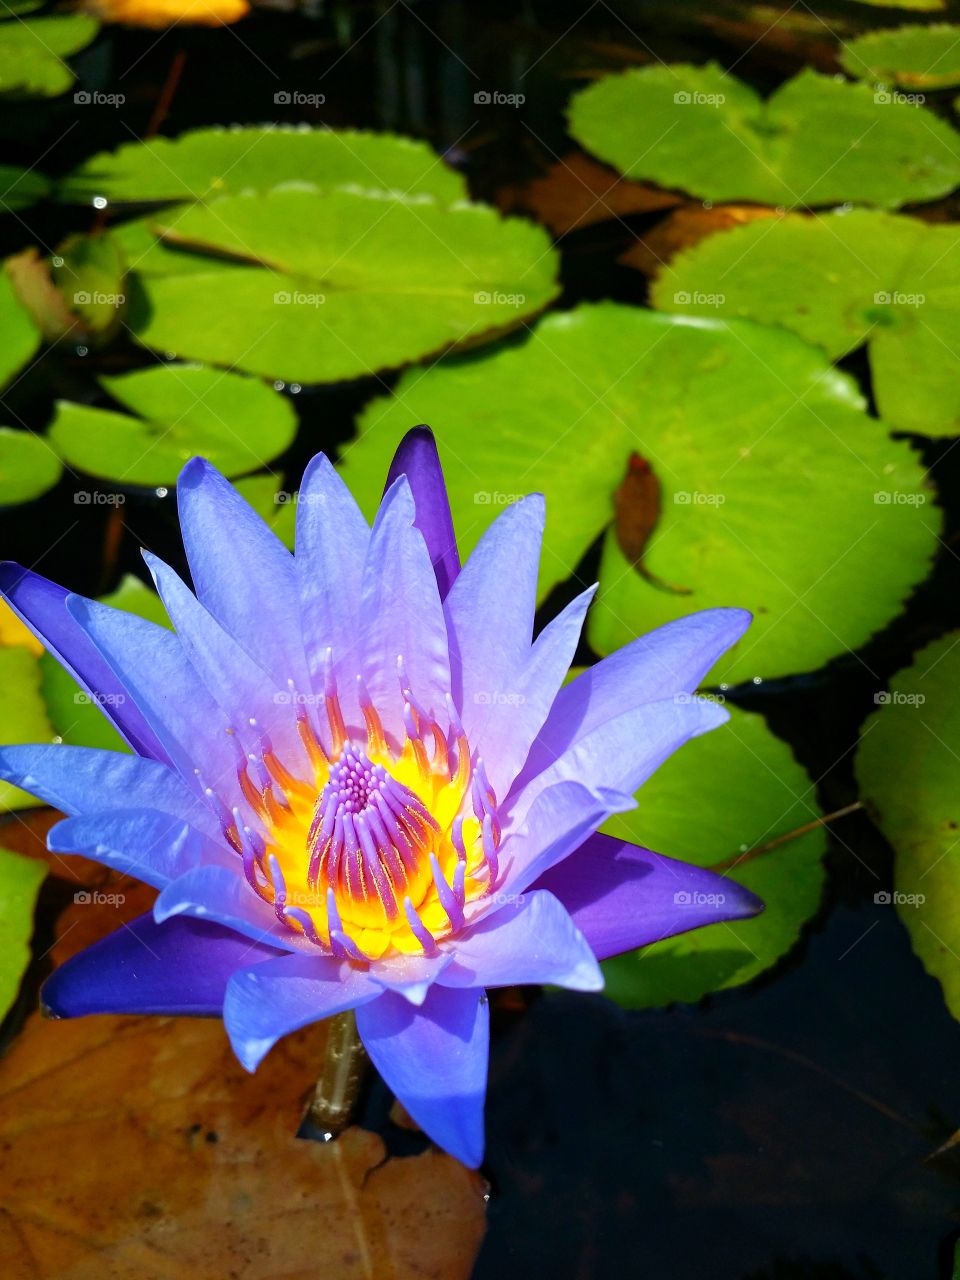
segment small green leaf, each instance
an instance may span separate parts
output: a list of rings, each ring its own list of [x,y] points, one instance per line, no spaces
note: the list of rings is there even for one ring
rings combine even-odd
[[[751,88],[713,63],[700,67],[683,64],[635,69],[599,80],[573,97],[569,113],[571,133],[588,149],[632,179],[648,180],[716,201],[748,200],[784,207],[813,207],[849,202],[892,208],[945,196],[960,182],[960,136],[938,117],[896,96],[805,70],[775,91],[765,103]]]
[[[710,236],[675,257],[661,273],[652,292],[655,306],[678,314],[746,318],[790,329],[837,359],[867,342],[878,412],[895,428],[927,435],[953,435],[960,431],[960,390],[950,355],[960,343],[960,228],[870,211],[857,210],[811,218],[790,216],[777,221],[756,222]]]
[[[748,636],[718,663],[711,680],[731,682],[807,671],[862,643],[897,615],[912,587],[924,579],[942,523],[917,455],[869,415],[852,380],[830,367],[822,354],[788,333],[747,323],[681,319],[606,302],[545,317],[523,344],[410,372],[398,382],[394,396],[373,401],[360,418],[360,438],[346,450],[342,473],[370,516],[380,498],[387,459],[412,422],[427,422],[436,430],[463,552],[469,552],[494,514],[523,493],[540,490],[547,498],[547,521],[540,584],[542,595],[569,576],[613,518],[613,498],[634,452],[649,464],[660,486],[660,510],[641,573],[627,563],[614,537],[607,537],[588,631],[592,647],[604,654],[662,623],[708,606],[739,605],[755,612]]]
[[[255,379],[200,366],[164,365],[120,376],[101,378],[102,387],[136,416],[60,401],[48,435],[66,461],[79,470],[123,484],[150,486],[173,485],[182,466],[193,456],[202,455],[230,477],[264,466],[289,446],[296,433],[296,414],[288,399]]]
[[[43,437],[24,430],[0,426],[0,506],[14,505],[32,500],[56,484],[62,471],[62,464],[56,453]]]
[[[140,262],[146,304],[131,320],[137,339],[152,348],[287,381],[320,382],[352,378],[412,361],[451,345],[514,326],[545,306],[556,295],[556,254],[543,230],[519,219],[505,219],[486,205],[446,205],[432,199],[286,189],[259,196],[229,196],[206,205],[181,206],[155,218],[167,248]],[[186,255],[176,252],[177,245],[205,251],[206,270],[198,275],[196,255],[186,272],[176,270]],[[223,254],[235,260],[224,266]]]
[[[30,358],[39,346],[41,334],[39,329],[17,295],[8,273],[5,269],[0,271],[0,327],[3,333],[3,341],[0,345],[0,386],[5,386]]]
[[[38,859],[31,858],[0,848],[0,1019],[6,1016],[15,1001],[21,981],[30,961],[30,942],[33,931],[33,917],[39,891],[46,874],[46,865]]]
[[[66,14],[0,23],[0,93],[21,93],[30,95],[53,96],[63,93],[73,84],[75,76],[64,60],[88,45],[95,38],[100,26],[95,18],[82,14]]]
[[[16,646],[0,648],[0,686],[5,691],[0,716],[0,742],[5,744],[54,742],[54,732],[41,691],[41,680],[38,660],[28,648]],[[5,781],[0,781],[0,811],[41,806],[41,801]]]
[[[855,769],[866,806],[895,851],[895,905],[925,968],[941,983],[950,1013],[960,1019],[960,633],[951,633],[922,649],[910,666],[891,677],[888,691],[876,696],[881,705],[863,726]],[[890,894],[878,894],[877,901],[889,900]]]
[[[703,867],[717,865],[787,834],[821,817],[811,781],[786,744],[771,733],[761,716],[731,708],[731,722],[688,743],[659,769],[638,794],[639,808],[610,820],[603,829],[608,834]],[[745,983],[778,961],[794,945],[804,924],[818,909],[824,878],[825,832],[821,827],[721,872],[761,897],[766,910],[756,918],[712,925],[603,962],[607,995],[628,1008],[696,1001],[709,992]]]
[[[31,206],[48,194],[50,187],[49,180],[35,170],[25,170],[16,166],[0,165],[0,212],[14,211]]]
[[[448,203],[467,198],[466,186],[461,176],[447,166],[425,143],[409,138],[351,130],[312,129],[296,126],[206,128],[187,132],[176,139],[156,138],[146,143],[128,143],[111,152],[94,155],[59,184],[59,199],[85,202],[98,195],[113,203],[156,201],[205,201],[215,196],[250,192],[262,194],[283,183],[306,183],[323,192],[347,188],[416,196],[428,194]]]
[[[869,32],[843,43],[838,55],[840,63],[851,76],[861,79],[919,88],[942,88],[960,84],[960,26],[944,23],[926,25],[909,25]]]

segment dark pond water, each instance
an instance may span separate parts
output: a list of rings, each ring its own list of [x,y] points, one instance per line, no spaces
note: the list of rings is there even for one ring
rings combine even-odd
[[[532,999],[525,1013],[498,1007],[488,1111],[491,1226],[475,1270],[481,1280],[517,1275],[582,1278],[618,1275],[684,1280],[909,1280],[948,1276],[960,1219],[960,1155],[930,1156],[960,1125],[960,1034],[892,911],[872,901],[891,881],[891,853],[863,814],[846,819],[831,842],[824,906],[787,962],[751,988],[712,999],[703,1008],[628,1015],[599,999],[552,995]],[[182,74],[161,131],[172,134],[200,124],[278,120],[391,129],[427,138],[465,172],[476,197],[493,200],[501,187],[538,173],[565,149],[562,108],[581,76],[659,56],[697,61],[714,55],[760,88],[771,87],[806,61],[821,66],[830,40],[804,4],[757,12],[734,5],[446,3],[316,6],[316,12],[265,12],[229,31],[110,32],[75,60],[82,87],[126,95],[122,107],[76,108],[70,98],[0,111],[4,156],[57,174],[99,150],[144,136],[175,59],[183,52]],[[927,459],[948,510],[947,532],[935,572],[900,619],[858,658],[847,657],[815,677],[744,691],[738,701],[764,711],[810,771],[827,811],[853,800],[851,751],[875,693],[918,646],[960,622],[957,540],[960,454],[949,441],[928,446]],[[0,517],[3,552],[85,593],[109,590],[124,571],[141,572],[140,545],[181,564],[172,498],[131,491],[117,529],[103,509],[76,506],[66,483],[42,504]],[[564,306],[596,296],[644,302],[643,277],[616,264],[618,255],[655,214],[574,233],[563,242]],[[92,399],[94,374],[148,360],[132,345],[101,358],[63,349],[18,383],[8,408],[32,428],[45,426],[56,398]],[[354,413],[392,380],[373,379],[296,395],[303,429],[280,468],[295,476],[317,448],[333,450],[352,433]],[[44,206],[0,225],[3,254],[36,242],[50,250],[67,231],[83,228],[87,214]],[[475,108],[474,93],[492,89],[526,96],[523,106]],[[274,95],[295,90],[325,95],[317,109],[277,105]],[[818,11],[832,25],[863,21],[861,6],[838,4]],[[384,1113],[375,1091],[368,1109],[370,1121]],[[782,11],[776,35],[754,43]],[[845,366],[864,381],[856,358]]]

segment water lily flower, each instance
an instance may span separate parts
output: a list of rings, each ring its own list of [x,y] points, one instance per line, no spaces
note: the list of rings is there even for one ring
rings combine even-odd
[[[135,754],[50,744],[0,747],[0,774],[68,814],[48,835],[51,850],[88,856],[160,889],[153,911],[72,958],[46,981],[43,1000],[54,1016],[125,1013],[221,1015],[238,1058],[251,1072],[284,1034],[339,1012],[355,1009],[359,1035],[386,1082],[429,1136],[469,1166],[481,1162],[488,1049],[487,988],[540,982],[593,992],[604,985],[597,960],[700,925],[754,914],[761,903],[731,880],[596,833],[608,815],[634,807],[634,791],[675,748],[727,719],[717,702],[690,696],[721,653],[742,635],[750,616],[737,609],[711,609],[660,628],[564,684],[593,591],[583,592],[533,639],[543,500],[534,494],[503,510],[461,569],[437,452],[430,432],[416,428],[401,444],[372,530],[329,460],[318,455],[302,477],[293,556],[212,465],[194,458],[180,474],[178,508],[194,591],[163,561],[144,553],[174,630],[70,593],[16,564],[0,568],[0,591],[115,724]]]

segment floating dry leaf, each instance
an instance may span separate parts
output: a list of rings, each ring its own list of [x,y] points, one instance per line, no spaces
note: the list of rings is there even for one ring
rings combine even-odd
[[[245,16],[251,10],[247,0],[87,0],[83,7],[102,21],[156,29],[184,25],[216,26],[232,24]]]
[[[774,208],[760,206],[717,205],[707,208],[702,205],[688,204],[674,211],[643,236],[620,257],[621,264],[637,269],[649,276],[653,276],[680,251],[692,246],[708,236],[720,231],[731,229],[759,219],[767,219],[780,216]]]

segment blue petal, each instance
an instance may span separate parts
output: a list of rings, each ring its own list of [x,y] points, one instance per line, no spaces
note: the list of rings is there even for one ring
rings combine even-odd
[[[160,762],[97,749],[62,745],[28,745],[0,745],[0,777],[21,787],[63,812],[71,814],[140,808],[151,808],[184,820],[215,839],[221,836],[220,824],[200,795],[190,790],[181,778],[168,767]]]
[[[551,893],[533,892],[508,901],[455,941],[455,961],[436,978],[440,985],[454,987],[496,987],[512,985],[547,983],[576,990],[593,991],[603,989],[603,977],[589,944],[559,901]]]
[[[416,426],[403,437],[391,463],[385,489],[386,493],[400,475],[406,475],[414,498],[416,510],[416,526],[422,533],[434,568],[441,599],[446,597],[460,570],[459,556],[447,492],[433,432],[426,426]]]
[[[237,858],[225,846],[208,838],[195,828],[178,818],[150,809],[127,809],[108,812],[98,812],[65,819],[52,827],[47,836],[47,847],[53,852],[86,856],[122,873],[136,877],[157,888],[161,888],[194,867],[202,864],[219,863],[226,866]]]
[[[216,469],[204,460],[196,457],[180,473],[177,490],[183,540],[197,597],[222,626],[245,647],[252,658],[284,689],[291,678],[301,691],[308,687],[300,619],[298,586],[293,557],[267,526]]]
[[[415,1005],[422,1005],[431,986],[454,959],[453,953],[446,952],[430,956],[392,956],[387,959],[372,962],[369,968],[370,977],[384,989],[396,992]]]
[[[214,922],[252,939],[286,951],[300,951],[315,954],[317,947],[291,926],[281,922],[272,907],[260,898],[244,878],[238,857],[234,867],[207,865],[189,870],[165,886],[154,905],[154,917],[161,923],[174,917],[185,916]]]
[[[122,697],[124,688],[115,674],[66,608],[67,591],[43,577],[12,562],[0,563],[0,592],[20,619],[31,629],[45,647],[78,682],[117,729],[132,749],[141,755],[167,762],[168,757],[156,735],[131,699]]]
[[[482,990],[461,990],[432,986],[421,1009],[417,1009],[401,996],[389,993],[357,1010],[357,1026],[362,1040],[376,1068],[417,1124],[440,1146],[470,1168],[480,1165],[484,1147],[483,1116],[489,1052],[489,1008]]]
[[[408,482],[401,476],[384,499],[375,521],[365,566],[359,621],[364,644],[363,675],[367,688],[385,723],[398,736],[402,736],[402,700],[397,662],[400,656],[415,699],[429,712],[442,714],[450,685],[447,632],[436,579],[422,535],[414,526],[415,509]]]
[[[533,888],[549,890],[563,903],[600,960],[695,928],[755,915],[764,908],[759,898],[729,878],[597,833],[575,853],[537,879]]]
[[[283,956],[235,973],[228,983],[223,1012],[226,1029],[237,1057],[248,1071],[254,1071],[263,1058],[280,1038],[307,1025],[377,998],[382,993],[364,971],[330,957],[316,956]]]
[[[229,978],[238,968],[277,956],[276,952],[218,927],[193,921],[176,921],[160,926],[149,913],[125,925],[111,935],[80,952],[55,971],[42,987],[41,1003],[52,1016],[62,1018],[94,1014],[220,1015]]]
[[[517,692],[516,686],[530,656],[536,598],[539,556],[544,524],[544,503],[541,495],[532,495],[507,508],[486,531],[450,590],[445,603],[449,638],[453,691],[470,744],[480,743],[492,709]]]

